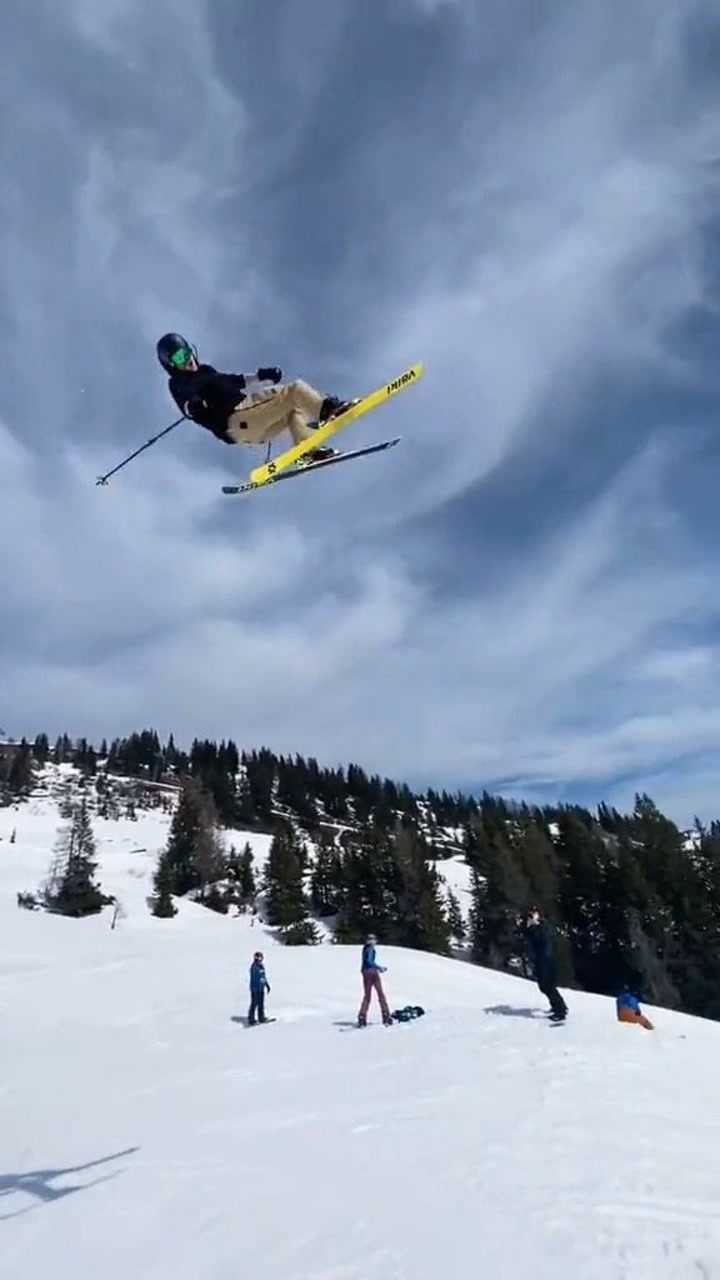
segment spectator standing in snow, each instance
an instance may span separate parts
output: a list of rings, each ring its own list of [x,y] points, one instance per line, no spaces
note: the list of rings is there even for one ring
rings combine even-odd
[[[653,1030],[654,1026],[647,1017],[643,1016],[638,997],[630,991],[629,986],[625,985],[616,1000],[617,1017],[619,1021],[640,1025],[648,1030]]]
[[[380,976],[386,970],[378,964],[376,956],[376,946],[377,940],[374,934],[369,934],[363,947],[361,969],[364,991],[363,998],[358,1016],[358,1026],[363,1027],[367,1025],[367,1015],[373,992],[377,994],[384,1025],[392,1025],[392,1019]]]
[[[250,986],[251,1002],[248,1017],[248,1024],[251,1026],[255,1025],[256,1020],[261,1023],[266,1022],[265,1011],[265,993],[270,991],[270,987],[265,970],[263,953],[258,951],[255,955],[250,970]]]
[[[540,991],[550,1001],[551,1015],[554,1020],[561,1021],[567,1016],[567,1006],[556,985],[557,977],[553,940],[549,929],[539,909],[532,908],[526,920],[526,939],[534,970],[535,978]]]

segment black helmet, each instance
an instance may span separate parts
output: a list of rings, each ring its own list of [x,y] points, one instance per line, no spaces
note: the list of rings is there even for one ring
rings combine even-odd
[[[170,373],[181,371],[189,362],[193,358],[197,358],[197,352],[193,345],[186,340],[183,336],[177,333],[167,333],[161,337],[157,344],[156,348],[158,359],[165,370]]]

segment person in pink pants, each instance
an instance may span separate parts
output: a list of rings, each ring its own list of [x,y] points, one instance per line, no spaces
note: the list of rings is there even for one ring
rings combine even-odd
[[[386,970],[378,964],[376,956],[376,946],[377,940],[374,934],[369,934],[363,947],[361,967],[364,991],[362,1003],[358,1015],[358,1026],[363,1027],[367,1025],[367,1015],[373,992],[376,994],[381,1010],[384,1025],[392,1025],[392,1020],[389,1008],[382,985],[381,976]]]

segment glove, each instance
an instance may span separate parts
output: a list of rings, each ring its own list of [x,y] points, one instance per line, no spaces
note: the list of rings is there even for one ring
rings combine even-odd
[[[271,990],[271,988],[269,984],[266,984],[266,990],[269,994]]]
[[[387,971],[387,969],[388,968],[379,966],[379,972],[382,973],[386,973]]]
[[[282,377],[282,370],[275,365],[270,367],[261,367],[257,369],[257,376],[260,381],[269,381],[276,384],[279,383]]]

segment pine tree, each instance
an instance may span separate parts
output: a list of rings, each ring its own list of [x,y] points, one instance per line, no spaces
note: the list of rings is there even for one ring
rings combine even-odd
[[[46,905],[55,912],[69,916],[80,917],[99,912],[110,899],[104,896],[94,877],[97,864],[94,838],[86,802],[75,806],[72,818],[65,828],[60,831],[56,848],[56,857],[50,881],[45,894]]]
[[[182,895],[196,889],[204,891],[213,880],[220,878],[224,872],[226,860],[216,835],[216,816],[212,799],[201,785],[195,779],[189,778],[184,782],[180,798],[171,826],[166,850],[167,860],[172,876],[172,891],[177,895]]]
[[[337,913],[343,901],[343,873],[342,860],[332,837],[325,835],[320,839],[311,878],[311,898],[313,909],[320,917],[326,917]]]
[[[236,807],[236,821],[240,826],[252,828],[257,821],[257,814],[254,803],[252,790],[246,772],[242,771],[239,776],[237,784]]]
[[[223,742],[219,749],[215,742],[207,740],[195,740],[192,745],[190,756],[190,769],[193,777],[201,781],[207,791],[212,795],[220,820],[227,826],[233,825],[238,813],[238,798],[236,792],[235,774],[237,765],[237,753],[233,744],[227,745]]]
[[[239,873],[239,889],[242,901],[246,903],[254,902],[257,892],[254,868],[254,856],[250,843],[246,842],[240,858]]]
[[[207,902],[216,910],[220,909],[218,895],[214,887],[218,881],[225,877],[227,865],[227,857],[222,843],[217,831],[218,819],[212,796],[205,794],[199,815],[199,824],[195,840],[194,863],[198,878],[200,893],[200,901]],[[225,901],[224,910],[228,907]]]
[[[672,940],[669,932],[663,940],[663,946],[659,945],[657,938],[648,933],[644,927],[640,914],[636,911],[628,912],[629,938],[631,946],[632,970],[639,978],[639,984],[646,999],[653,1003],[669,1008],[678,1008],[680,1004],[679,993],[670,976],[670,962],[672,955]]]
[[[694,824],[696,836],[693,848],[684,850],[686,867],[683,889],[685,908],[677,939],[678,953],[672,964],[672,974],[681,994],[683,1008],[688,1012],[720,1020],[720,890],[720,826],[713,822],[707,830],[696,818]]]
[[[470,929],[473,960],[492,968],[505,969],[510,960],[518,960],[524,952],[517,919],[527,908],[531,900],[531,891],[521,860],[506,832],[506,820],[493,808],[489,809],[484,804],[481,816],[468,826],[465,839],[466,858],[471,867],[472,901]]]
[[[177,913],[177,909],[174,904],[172,895],[174,875],[167,851],[160,855],[157,869],[154,878],[154,896],[152,914],[159,918],[173,918]]]
[[[294,761],[279,758],[277,769],[277,803],[290,809],[304,825],[312,825],[317,819],[317,810],[315,798],[309,787],[309,771],[302,757],[297,756]]]
[[[307,903],[304,891],[303,874],[306,853],[291,825],[283,822],[277,828],[272,841],[265,870],[264,888],[266,896],[267,920],[272,925],[282,927],[299,923],[307,917]]]
[[[104,820],[108,819],[108,794],[109,786],[107,777],[103,772],[97,776],[95,785],[96,795],[96,812],[98,817]]]
[[[512,825],[510,839],[529,887],[531,902],[541,908],[548,917],[555,916],[559,888],[557,855],[546,824],[537,810],[525,815]]]
[[[194,863],[195,836],[198,822],[198,810],[196,785],[186,781],[183,787],[178,804],[170,828],[168,842],[164,855],[167,867],[171,876],[172,892],[181,896],[199,885]]]
[[[273,789],[276,780],[277,762],[272,752],[264,748],[258,752],[254,752],[249,755],[243,754],[242,759],[249,796],[248,802],[255,816],[256,821],[272,822]]]
[[[334,935],[337,942],[349,943],[359,941],[369,930],[387,938],[397,917],[398,883],[398,866],[393,854],[393,841],[389,833],[368,822],[343,838],[342,870],[343,882],[340,906],[337,916]]]
[[[11,795],[16,797],[27,796],[31,789],[33,781],[32,755],[30,746],[23,737],[18,751],[14,755],[10,765],[7,781],[7,788]]]
[[[451,936],[458,944],[462,945],[467,935],[467,930],[458,897],[450,887],[447,891],[447,916],[449,928]]]
[[[617,989],[620,971],[620,941],[609,927],[607,880],[609,867],[613,861],[616,844],[615,838],[588,814],[577,808],[563,808],[556,815],[557,834],[556,851],[559,864],[559,908],[571,954],[574,971],[581,986],[600,991]]]
[[[279,939],[285,945],[293,946],[308,945],[318,945],[322,939],[316,924],[307,917],[280,930]]]
[[[171,770],[175,769],[177,764],[178,752],[175,743],[173,734],[171,733],[168,739],[164,752],[164,758],[166,767]]]
[[[90,777],[95,775],[97,770],[97,758],[96,753],[92,745],[88,743],[86,739],[82,739],[78,742],[75,758],[75,762],[85,777]]]
[[[390,940],[395,940],[401,945],[445,954],[449,946],[450,931],[436,867],[430,859],[428,846],[414,824],[407,820],[401,823],[393,836],[391,844],[392,856],[396,868],[395,885],[396,905],[393,913],[395,918],[388,935]]]

